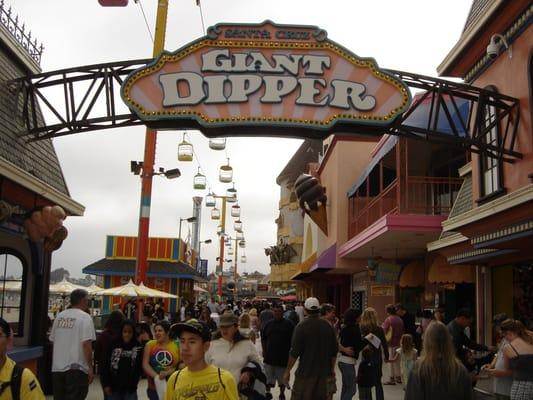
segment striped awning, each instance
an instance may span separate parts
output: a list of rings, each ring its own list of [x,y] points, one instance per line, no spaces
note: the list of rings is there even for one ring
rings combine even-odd
[[[428,281],[432,283],[475,283],[475,270],[473,265],[450,265],[444,257],[439,256],[434,260],[429,269],[428,277]]]
[[[401,288],[414,287],[425,287],[425,265],[423,260],[415,260],[407,264],[402,270],[399,281],[399,285]]]

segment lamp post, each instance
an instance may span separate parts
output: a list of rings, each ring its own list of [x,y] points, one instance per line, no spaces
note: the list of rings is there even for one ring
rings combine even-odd
[[[194,222],[198,219],[196,217],[182,218],[180,216],[179,221],[179,239],[181,239],[181,232],[182,222],[185,221],[189,222],[190,223]]]
[[[149,230],[151,199],[152,185],[153,167],[155,160],[155,155],[157,135],[157,130],[146,128],[145,145],[143,167],[146,173],[143,174],[142,183],[140,205],[137,254],[135,276],[135,282],[138,284],[146,280],[147,263]],[[168,0],[158,0],[155,34],[152,56],[155,57],[161,53],[164,47],[168,7]],[[137,313],[140,317],[141,312]]]
[[[197,259],[198,257],[197,265],[199,264],[201,267],[201,245],[204,244],[208,244],[212,243],[212,240],[210,239],[206,239],[208,240],[201,241],[199,242],[198,255]],[[197,267],[197,271],[199,272],[199,267]]]
[[[232,199],[236,197],[235,195],[229,196],[220,196],[213,194],[210,195],[215,199],[222,199],[221,215],[220,232],[220,253],[218,259],[219,263],[215,271],[218,273],[218,281],[217,279],[218,287],[217,294],[221,297],[223,293],[222,289],[223,279],[222,273],[223,271],[224,253],[224,246],[225,228],[226,210],[227,200],[230,196]]]
[[[237,295],[238,291],[237,284],[237,277],[238,257],[238,249],[240,246],[240,242],[244,240],[244,239],[229,237],[229,240],[233,242],[235,247],[234,254],[234,275],[235,289],[235,293],[234,298],[235,296],[235,302],[237,299]]]

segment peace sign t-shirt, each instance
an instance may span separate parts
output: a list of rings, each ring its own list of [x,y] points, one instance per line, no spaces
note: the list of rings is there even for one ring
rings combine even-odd
[[[149,340],[146,345],[149,349],[149,365],[158,373],[172,367],[176,367],[180,359],[178,342],[170,341],[164,345],[160,344],[155,340]],[[149,388],[155,389],[155,387],[153,379],[148,379]]]

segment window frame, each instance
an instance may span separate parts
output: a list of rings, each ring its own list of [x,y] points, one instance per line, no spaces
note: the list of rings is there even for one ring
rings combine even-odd
[[[480,191],[478,200],[475,202],[480,203],[486,202],[506,193],[506,189],[504,188],[503,165],[501,159],[486,156],[483,152],[479,152],[478,163],[479,170],[478,179]],[[495,144],[496,146],[500,145],[501,139],[500,124],[496,124],[482,139],[484,144]],[[497,110],[493,107],[485,104],[483,112],[483,124],[490,123],[493,117],[495,118],[497,114]],[[486,171],[495,171],[490,173],[492,191],[488,192],[486,182]],[[483,89],[496,93],[498,93],[497,88],[493,85],[489,85]],[[492,165],[486,168],[485,165],[490,162]],[[494,185],[494,180],[497,180],[497,185]]]
[[[20,262],[22,266],[22,277],[20,297],[19,316],[17,331],[13,331],[13,337],[24,337],[24,329],[27,285],[28,271],[29,266],[27,261],[23,254],[11,248],[7,247],[0,247],[0,260],[2,255],[10,255],[16,257]],[[3,306],[0,299],[0,316],[4,317],[3,316],[3,311],[6,307]],[[4,278],[0,280],[0,285],[6,280],[4,275]]]

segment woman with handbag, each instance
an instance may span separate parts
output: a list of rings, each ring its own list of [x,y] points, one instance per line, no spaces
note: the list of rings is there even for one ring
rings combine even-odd
[[[400,348],[400,342],[401,338],[404,333],[404,325],[402,319],[396,315],[396,308],[390,303],[386,308],[387,317],[382,325],[385,335],[386,340],[390,348],[391,357],[395,355],[398,348]],[[397,383],[402,384],[401,377],[400,362],[399,358],[395,360],[391,358],[389,361],[390,362],[391,372],[389,381],[384,383],[386,385],[394,385]]]

